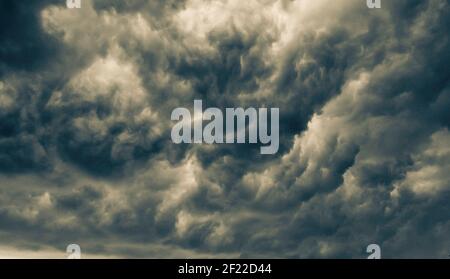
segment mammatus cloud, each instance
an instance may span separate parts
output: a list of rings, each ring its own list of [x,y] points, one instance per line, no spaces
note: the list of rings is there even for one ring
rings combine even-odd
[[[368,244],[377,243],[382,247],[384,258],[447,257],[450,247],[449,184],[450,158],[449,22],[449,3],[441,0],[408,1],[404,0],[384,1],[381,9],[368,9],[365,1],[354,0],[328,1],[233,1],[116,1],[84,0],[81,9],[68,9],[63,1],[1,1],[0,86],[0,238],[0,257],[31,255],[35,257],[53,257],[70,243],[79,243],[89,257],[228,257],[363,258]],[[205,107],[280,107],[280,148],[276,155],[261,155],[259,145],[175,144],[171,141],[171,111],[179,106],[193,110],[193,99],[202,100]]]

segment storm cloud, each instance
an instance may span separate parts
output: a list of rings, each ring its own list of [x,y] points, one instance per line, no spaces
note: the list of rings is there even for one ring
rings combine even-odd
[[[450,250],[450,69],[450,3],[444,0],[400,0],[382,1],[382,9],[369,9],[364,0],[316,1],[297,0],[125,1],[83,0],[81,9],[68,9],[63,1],[0,1],[0,256],[8,256],[5,251],[35,251],[29,255],[46,257],[55,250],[64,252],[69,243],[78,243],[85,254],[94,257],[198,257],[365,258],[367,245],[374,243],[381,245],[383,258],[446,258]],[[172,110],[178,107],[192,108],[194,99],[201,99],[206,107],[276,107],[280,109],[280,149],[276,155],[261,155],[257,144],[174,144],[170,137]]]

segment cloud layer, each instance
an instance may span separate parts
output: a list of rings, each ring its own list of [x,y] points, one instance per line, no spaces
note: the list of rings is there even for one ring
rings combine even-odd
[[[450,247],[450,112],[449,48],[450,3],[440,0],[405,1],[382,1],[382,9],[368,9],[365,2],[357,0],[325,1],[249,0],[123,1],[83,0],[81,9],[67,9],[64,1],[1,1],[0,6],[0,207],[0,246],[9,251],[33,250],[32,256],[54,254],[55,249],[63,251],[69,243],[79,243],[84,252],[95,257],[217,257],[364,258],[367,245],[377,242],[382,248],[382,256],[391,258],[447,257]],[[280,107],[280,150],[276,156],[261,156],[258,145],[176,145],[170,141],[171,111],[177,107],[192,108],[194,99],[202,99],[205,107]]]

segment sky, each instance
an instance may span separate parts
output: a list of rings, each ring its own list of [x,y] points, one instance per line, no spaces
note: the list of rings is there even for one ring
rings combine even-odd
[[[74,243],[80,245],[83,257],[106,258],[366,258],[368,244],[379,244],[383,258],[447,258],[450,252],[450,2],[446,0],[382,0],[380,9],[369,9],[364,0],[247,0],[151,0],[82,0],[81,8],[68,9],[64,0],[0,1],[0,258],[64,258],[67,245]],[[230,108],[279,108],[279,151],[275,154],[260,154],[260,144],[174,144],[171,139],[171,112],[178,107],[193,108],[194,100],[202,100],[205,107]]]

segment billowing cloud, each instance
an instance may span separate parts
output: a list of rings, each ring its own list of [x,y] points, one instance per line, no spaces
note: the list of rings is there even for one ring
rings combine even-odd
[[[407,1],[383,1],[381,9],[367,9],[366,1],[344,0],[335,2],[298,0],[204,1],[117,1],[83,0],[81,9],[67,9],[63,0],[1,3],[0,85],[0,257],[29,253],[33,257],[53,257],[71,243],[79,243],[89,257],[222,257],[363,258],[368,244],[377,243],[383,248],[383,257],[447,257],[450,244],[449,192],[450,153],[449,115],[450,95],[449,70],[449,3],[439,0]],[[280,107],[280,149],[276,155],[261,155],[256,144],[173,144],[170,138],[172,109],[179,107],[192,108],[194,99],[202,99],[205,107]]]

